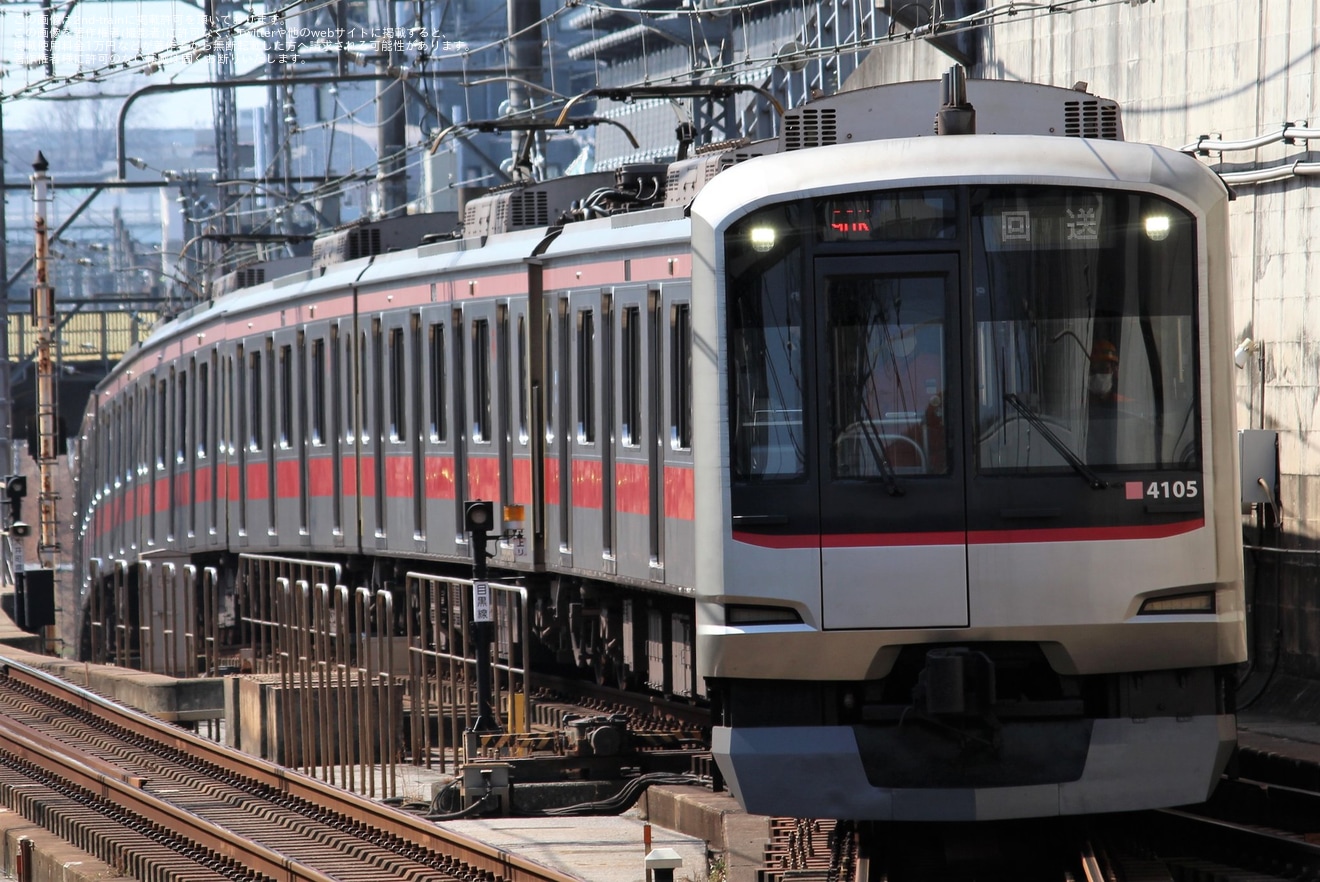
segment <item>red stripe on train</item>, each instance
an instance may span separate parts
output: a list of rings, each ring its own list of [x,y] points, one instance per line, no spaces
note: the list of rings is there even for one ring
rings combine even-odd
[[[622,513],[647,516],[650,511],[650,488],[649,467],[645,464],[620,462],[616,464],[615,494],[617,511]]]
[[[513,502],[530,506],[532,500],[532,463],[529,457],[515,457],[513,464]]]
[[[454,460],[452,456],[431,456],[426,458],[425,473],[425,490],[427,499],[453,500],[455,496],[455,477]]]
[[[692,468],[664,467],[664,502],[666,518],[692,521],[695,517],[694,488],[694,474]]]
[[[558,505],[560,498],[560,468],[558,459],[546,457],[544,461],[544,493],[543,502],[552,505]]]
[[[301,498],[302,482],[300,465],[297,460],[284,460],[276,462],[276,479],[275,488],[278,499],[297,499]]]
[[[494,502],[501,502],[500,491],[500,471],[498,458],[492,457],[471,457],[468,461],[468,483],[470,499],[488,500]]]
[[[571,488],[572,506],[581,508],[600,509],[603,503],[602,466],[600,460],[574,460],[571,465]]]
[[[398,498],[411,499],[415,496],[413,465],[413,459],[410,454],[385,456],[385,489],[387,498]]]
[[[309,457],[308,464],[308,490],[311,498],[334,497],[334,463],[332,457],[328,456]]]
[[[195,490],[194,494],[195,500],[198,504],[204,504],[210,501],[212,485],[212,466],[197,466],[194,473],[195,479]]]

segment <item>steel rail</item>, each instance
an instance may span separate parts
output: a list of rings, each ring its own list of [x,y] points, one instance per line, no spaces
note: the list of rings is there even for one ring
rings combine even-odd
[[[571,876],[535,863],[495,847],[439,827],[427,820],[367,799],[270,762],[234,751],[114,702],[16,660],[0,657],[0,676],[65,702],[148,740],[175,749],[225,769],[234,770],[258,784],[316,805],[332,805],[344,816],[371,829],[398,837],[420,848],[448,856],[474,870],[504,882],[578,882]],[[289,875],[305,869],[281,858],[279,878],[319,882],[326,877],[315,875]],[[96,789],[108,785],[129,799],[136,789],[95,772],[97,777],[87,779]],[[184,811],[180,829],[188,829],[200,819]],[[159,820],[163,824],[173,824],[173,816]]]
[[[294,882],[336,882],[333,878],[301,864],[160,799],[141,789],[142,779],[108,770],[105,763],[88,763],[89,757],[20,724],[7,721],[0,727],[0,750],[45,769],[59,768],[61,776],[71,784],[129,811],[140,818],[170,830],[176,842],[182,839],[205,851],[225,857],[262,876]]]

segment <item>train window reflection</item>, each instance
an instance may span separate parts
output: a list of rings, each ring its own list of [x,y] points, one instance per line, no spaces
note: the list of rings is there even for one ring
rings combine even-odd
[[[430,440],[434,442],[443,442],[447,440],[447,421],[446,404],[447,372],[445,332],[444,325],[438,323],[430,325],[430,366],[431,370],[430,397]]]
[[[405,414],[406,410],[406,386],[404,333],[402,328],[392,328],[389,332],[389,439],[394,442],[404,441],[406,434]]]
[[[577,434],[579,444],[593,444],[595,440],[595,364],[594,351],[595,343],[594,314],[589,310],[582,310],[578,312],[577,343]]]
[[[829,345],[831,444],[834,477],[888,479],[894,474],[933,474],[947,471],[942,398],[945,392],[944,278],[936,275],[849,275],[830,277],[826,282]]]
[[[691,399],[692,395],[691,372],[691,327],[690,304],[674,304],[671,313],[670,346],[670,442],[673,449],[686,450],[691,449]]]
[[[1067,470],[1067,457],[1060,444],[1087,465],[1118,469],[1196,468],[1200,458],[1195,331],[1196,255],[1192,221],[1183,210],[1148,196],[1110,192],[1036,188],[987,189],[973,196],[973,223],[977,458],[981,471]],[[1148,234],[1144,219],[1154,214],[1170,218],[1158,240]],[[1050,441],[1033,418],[1049,429]]]
[[[485,319],[479,319],[472,323],[473,343],[472,359],[473,375],[473,417],[472,440],[476,442],[488,442],[492,440],[491,408],[490,337],[489,322]]]
[[[248,410],[250,434],[249,443],[250,449],[257,451],[261,450],[264,444],[263,431],[264,414],[262,400],[262,365],[261,352],[257,351],[250,353]]]
[[[640,308],[630,305],[622,310],[620,366],[621,376],[620,392],[622,399],[622,445],[629,447],[639,447],[641,443],[641,333]]]
[[[738,478],[780,479],[800,477],[805,469],[803,362],[802,266],[798,249],[778,253],[780,258],[730,279],[729,311],[733,411],[732,416],[732,468]]]
[[[324,446],[326,438],[326,369],[325,348],[323,339],[313,339],[311,351],[312,364],[311,375],[311,413],[310,440],[314,446]]]

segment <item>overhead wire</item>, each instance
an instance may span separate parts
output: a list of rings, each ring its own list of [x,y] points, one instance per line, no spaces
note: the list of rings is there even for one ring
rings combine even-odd
[[[1063,12],[1085,2],[1088,9],[1127,4],[1130,0],[1062,0],[1051,4],[1004,3],[959,19],[935,22],[907,33],[887,32],[837,45],[804,49],[801,57],[813,60],[862,50],[902,40],[992,26],[1008,15],[1020,21]],[[248,18],[210,31],[204,36],[178,45],[176,49],[151,53],[139,52],[141,62],[81,71],[76,75],[35,82],[15,92],[0,95],[0,101],[10,101],[29,96],[34,90],[41,94],[58,85],[72,85],[72,76],[106,78],[142,68],[147,61],[183,57],[219,36],[234,37],[253,34],[275,22],[296,19],[329,7],[333,0],[294,0],[273,11],[250,14]],[[457,59],[465,73],[472,57],[502,47],[532,30],[553,25],[563,14],[586,7],[643,21],[660,17],[687,17],[694,48],[699,27],[703,42],[710,42],[705,30],[705,18],[721,11],[707,3],[693,8],[663,9],[639,9],[614,7],[600,1],[583,4],[569,3],[545,15],[521,31],[476,46],[464,45],[462,52],[426,54],[424,64]],[[743,59],[736,63],[707,52],[705,59],[693,55],[692,72],[655,77],[644,66],[644,79],[649,85],[689,81],[695,76],[725,72],[736,66],[772,65],[776,59],[773,55],[756,56],[744,26]],[[359,170],[352,170],[333,178],[329,177],[330,159],[327,152],[327,181],[310,189],[279,195],[291,210],[309,200],[337,195],[343,196],[372,183],[363,177],[372,169],[380,169],[381,158]],[[329,128],[333,137],[341,121],[358,122],[354,115],[374,99],[370,99],[351,111],[337,93],[334,101],[339,112],[334,118],[284,131],[281,143],[261,176],[266,178],[290,145],[290,137],[301,136],[305,144],[305,131]],[[423,159],[409,156],[427,146],[425,132],[421,143],[408,145],[386,159],[392,162],[401,156],[405,158],[404,171],[415,168]],[[230,212],[240,217],[270,215],[260,226],[264,229],[277,219],[268,207]],[[776,4],[782,0],[755,0],[737,6],[737,13],[745,19],[751,9]],[[554,96],[542,106],[532,102],[528,115],[562,100],[562,96]],[[221,211],[189,219],[202,224],[220,217]],[[596,17],[590,19],[591,34],[596,35]],[[470,102],[467,107],[469,120],[472,116]],[[0,11],[0,27],[5,18]],[[173,30],[177,38],[177,18]],[[398,111],[407,114],[406,105]],[[432,78],[420,75],[429,82]]]

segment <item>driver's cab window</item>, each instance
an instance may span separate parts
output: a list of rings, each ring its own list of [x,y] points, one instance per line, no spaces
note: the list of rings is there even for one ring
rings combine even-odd
[[[1076,462],[1103,469],[1193,468],[1199,464],[1199,422],[1196,374],[1194,220],[1176,206],[1148,196],[1106,191],[1048,188],[986,188],[972,197],[976,460],[981,473],[1066,470]]]

